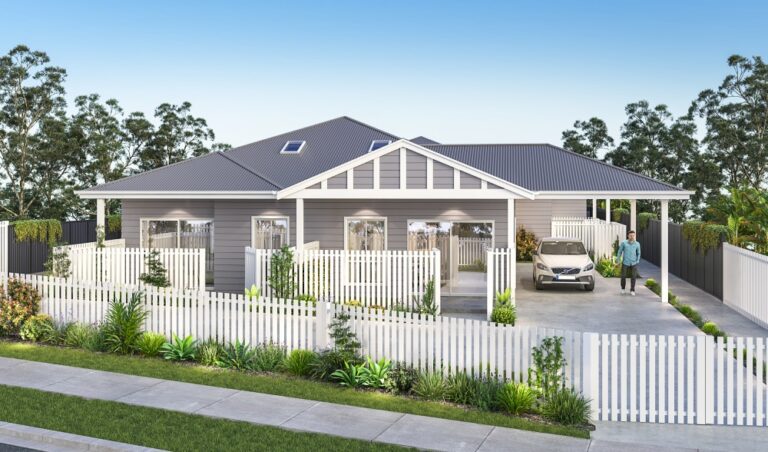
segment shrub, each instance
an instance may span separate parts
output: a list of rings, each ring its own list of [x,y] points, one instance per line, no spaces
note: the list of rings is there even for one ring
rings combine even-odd
[[[6,287],[0,286],[0,333],[5,334],[18,334],[20,329],[26,320],[38,313],[40,305],[41,297],[38,291],[31,285],[23,281],[15,279],[8,279]]]
[[[660,287],[658,283],[655,279],[651,278],[648,278],[645,282],[645,286],[658,295],[660,291]]]
[[[474,399],[469,404],[483,411],[490,411],[498,409],[498,394],[503,388],[503,383],[493,378],[489,378],[485,379],[480,379],[476,380],[476,393]]]
[[[174,334],[171,342],[166,342],[161,348],[161,352],[166,360],[181,361],[194,360],[197,352],[197,342],[191,335],[181,339],[178,335]]]
[[[292,351],[287,357],[284,364],[284,368],[287,372],[297,376],[305,376],[309,375],[312,369],[311,365],[316,358],[316,353],[310,350],[304,350],[298,349]]]
[[[53,247],[50,251],[47,259],[44,265],[44,273],[45,275],[63,278],[68,278],[71,274],[71,262],[68,253],[59,247]]]
[[[511,304],[511,300],[512,296],[511,288],[507,288],[502,292],[496,292],[495,297],[495,303],[499,305],[507,305]]]
[[[552,394],[544,403],[541,410],[543,416],[547,419],[566,425],[583,425],[589,423],[590,409],[590,401],[572,389],[567,389],[563,388]]]
[[[700,327],[701,331],[708,335],[711,335],[717,337],[721,336],[725,336],[725,333],[721,330],[719,328],[715,322],[707,321]]]
[[[317,299],[314,295],[308,294],[301,294],[296,297],[296,300],[301,301],[309,305],[315,306],[317,301]]]
[[[493,309],[491,315],[491,321],[496,323],[503,324],[514,325],[516,320],[516,310],[515,306],[511,305],[496,305]]]
[[[331,348],[331,349],[324,350],[317,354],[310,366],[310,375],[315,378],[322,379],[330,379],[331,374],[336,370],[343,368],[346,361],[346,354],[336,349]],[[360,363],[360,359],[350,362]]]
[[[445,399],[451,402],[460,404],[469,405],[476,398],[477,392],[477,388],[476,381],[470,376],[464,372],[459,372],[449,376],[446,381]]]
[[[284,246],[271,255],[270,264],[270,273],[268,279],[268,283],[272,290],[273,294],[276,298],[286,299],[294,297],[295,291],[295,282],[293,272],[293,266],[294,256],[292,251],[288,246]]]
[[[611,210],[611,218],[613,222],[620,222],[624,214],[628,214],[630,213],[628,209],[619,207]]]
[[[159,355],[162,347],[165,344],[166,340],[163,335],[151,332],[145,332],[141,334],[136,342],[136,349],[142,354],[149,357],[154,357]]]
[[[275,344],[269,343],[261,344],[254,348],[253,363],[253,370],[264,372],[273,372],[279,370],[282,366],[285,360],[286,356],[285,348]]]
[[[104,337],[104,344],[108,351],[117,353],[126,354],[136,351],[137,342],[142,333],[142,326],[148,315],[142,305],[142,293],[138,292],[131,295],[127,302],[123,303],[120,299],[114,299],[110,304],[102,326]]]
[[[563,369],[566,364],[562,347],[563,337],[557,336],[546,337],[541,341],[540,345],[532,348],[532,353],[533,367],[528,369],[528,385],[540,392],[544,398],[549,398],[565,386],[565,381],[563,375]]]
[[[363,384],[366,386],[378,389],[384,388],[389,380],[389,373],[392,367],[390,360],[383,358],[378,361],[373,361],[369,356],[367,359],[365,377]]]
[[[92,351],[102,351],[104,347],[103,342],[103,336],[99,328],[93,325],[89,325],[78,323],[73,323],[67,327],[64,340],[64,344],[71,347],[82,348]]]
[[[224,347],[223,352],[219,360],[219,366],[227,368],[231,368],[237,370],[254,370],[254,360],[256,353],[256,349],[252,348],[244,343],[242,343],[237,339],[235,343],[231,343]]]
[[[537,239],[534,233],[528,231],[521,226],[516,233],[516,245],[517,261],[532,261],[532,254],[538,246]]]
[[[642,212],[638,213],[637,217],[638,231],[642,231],[646,229],[651,219],[657,219],[657,215],[652,212]]]
[[[692,220],[684,223],[682,227],[682,233],[684,238],[690,241],[694,250],[705,253],[710,249],[716,248],[720,245],[723,237],[728,235],[729,231],[727,226],[724,225],[705,223],[699,220]]]
[[[514,415],[518,415],[532,411],[534,405],[536,401],[536,394],[529,386],[523,383],[508,382],[498,393],[498,401],[500,406],[510,414]]]
[[[698,327],[703,327],[704,321],[700,314],[693,308],[689,305],[675,303],[675,308],[682,314]]]
[[[51,246],[61,239],[63,232],[61,221],[54,219],[32,219],[28,220],[20,220],[12,223],[16,240],[20,242],[27,241],[36,241],[42,243],[46,243]]]
[[[35,342],[42,340],[47,337],[50,336],[54,329],[53,322],[49,315],[42,314],[38,314],[28,318],[21,327],[20,332],[20,337],[24,340]]]
[[[360,343],[357,339],[356,334],[351,329],[348,324],[349,319],[349,315],[345,313],[341,313],[329,324],[330,335],[334,344],[334,349],[338,350],[345,357],[344,361],[352,361],[359,360]]]
[[[220,366],[220,360],[224,353],[224,348],[217,341],[210,339],[198,345],[197,358],[202,365],[211,366]]]
[[[404,363],[396,363],[389,372],[389,380],[387,381],[386,388],[393,393],[406,394],[410,393],[419,376],[418,371],[412,367]]]
[[[171,284],[167,277],[167,271],[160,259],[158,250],[151,250],[145,259],[145,263],[147,271],[139,276],[139,280],[145,284],[160,288],[165,287],[169,287]]]
[[[56,345],[63,345],[65,341],[67,331],[71,324],[62,322],[53,322],[52,327],[48,332],[48,333],[43,336],[42,341],[49,344]]]
[[[424,292],[420,299],[414,295],[414,304],[418,312],[429,315],[436,315],[437,311],[437,307],[435,303],[435,284],[434,279],[430,279],[427,284]]]
[[[602,258],[597,261],[596,269],[603,277],[610,278],[620,277],[621,265],[618,263],[613,261],[613,259]]]
[[[338,381],[340,385],[355,388],[362,386],[367,378],[367,369],[361,364],[345,363],[342,369],[338,369],[331,374],[331,378]]]
[[[418,396],[428,400],[444,400],[446,393],[446,383],[442,373],[434,372],[421,372],[412,390]]]

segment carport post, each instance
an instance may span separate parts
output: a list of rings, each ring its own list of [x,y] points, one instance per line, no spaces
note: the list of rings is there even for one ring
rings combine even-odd
[[[660,264],[661,270],[661,299],[662,303],[669,303],[668,294],[669,289],[668,286],[668,204],[669,200],[661,200],[661,250],[661,260]]]
[[[610,205],[611,201],[610,198],[607,198],[606,201],[605,215],[605,219],[606,223],[610,223],[611,222],[611,218]]]
[[[632,199],[631,201],[630,199],[630,230],[636,231],[637,226],[636,221],[637,205],[637,201],[636,199]]]
[[[597,219],[597,198],[593,198],[592,201],[592,217],[593,219]]]

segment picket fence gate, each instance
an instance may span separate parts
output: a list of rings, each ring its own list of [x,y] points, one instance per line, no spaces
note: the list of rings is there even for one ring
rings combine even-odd
[[[553,217],[551,223],[552,236],[556,237],[577,239],[583,242],[585,247],[592,255],[596,262],[602,258],[610,257],[613,253],[613,246],[616,241],[620,242],[626,238],[626,226],[620,223],[610,222],[594,218],[568,217]]]
[[[723,243],[723,286],[723,302],[763,327],[768,328],[768,256],[764,255],[732,245],[728,243]]]
[[[305,249],[301,251],[294,250],[292,274],[288,276],[290,294],[277,293],[270,283],[271,263],[275,250],[254,249],[249,247],[245,251],[245,276],[246,288],[255,285],[261,289],[263,296],[270,298],[278,295],[294,297],[310,295],[319,301],[344,303],[355,301],[362,305],[386,308],[402,307],[412,309],[418,304],[432,280],[434,285],[434,302],[439,313],[441,280],[440,269],[440,251],[358,251]]]
[[[492,247],[492,238],[468,238],[458,237],[458,266],[471,266],[475,265],[479,262],[486,263],[486,250]]]
[[[213,339],[223,343],[238,341],[252,345],[268,342],[279,344],[288,349],[323,349],[331,345],[327,329],[331,321],[343,314],[349,316],[348,323],[361,342],[362,353],[374,359],[384,358],[409,364],[422,371],[465,372],[484,378],[525,381],[533,364],[532,350],[546,337],[561,336],[566,364],[562,371],[566,382],[592,400],[592,416],[598,420],[636,422],[768,426],[768,390],[766,386],[766,365],[768,361],[768,338],[718,338],[702,335],[682,336],[581,333],[543,328],[501,325],[479,320],[452,318],[319,302],[315,305],[297,300],[248,299],[244,296],[201,291],[145,288],[143,302],[149,314],[144,328],[170,338],[172,334],[191,335],[199,340]],[[112,299],[126,300],[141,288],[98,283],[80,283],[37,275],[10,275],[31,283],[42,294],[41,311],[61,322],[99,323],[103,320]]]
[[[172,287],[179,289],[204,290],[206,286],[206,249],[163,249],[129,248],[120,247],[122,241],[118,240],[103,249],[90,244],[71,245],[59,248],[67,253],[70,263],[70,276],[75,281],[111,283],[117,285],[138,285],[141,274],[146,273],[146,260],[152,251],[157,251],[159,260],[166,269],[168,279]]]
[[[489,320],[496,301],[496,294],[505,292],[506,289],[510,289],[511,295],[511,303],[515,305],[516,275],[516,249],[505,248],[489,249],[487,250],[487,256],[486,261],[487,265],[486,274],[487,281],[486,290],[487,290],[486,297],[487,301],[486,312]]]

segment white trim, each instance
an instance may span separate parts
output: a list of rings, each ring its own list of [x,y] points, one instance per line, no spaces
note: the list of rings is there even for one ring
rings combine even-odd
[[[192,199],[276,199],[277,191],[129,191],[102,191],[96,192],[82,191],[78,191],[74,193],[83,199]]]
[[[349,190],[354,189],[354,168],[351,168],[346,172],[347,176],[347,189]]]
[[[215,219],[207,217],[203,218],[199,218],[187,216],[176,216],[172,217],[139,217],[139,248],[144,248],[143,243],[143,221],[175,221],[177,224],[176,250],[180,248],[181,227],[180,226],[180,221],[198,221],[215,223]]]
[[[329,178],[388,153],[400,149],[401,188],[405,188],[406,181],[404,171],[405,151],[408,150],[452,167],[457,168],[466,173],[487,181],[523,198],[534,199],[536,194],[531,191],[490,174],[484,172],[462,162],[450,158],[431,150],[406,140],[398,140],[387,146],[344,163],[336,167],[281,190],[277,194],[277,199],[285,198],[299,191],[311,186],[324,179]]]
[[[455,168],[454,169],[454,184],[453,189],[457,190],[461,189],[461,173],[459,169]]]
[[[613,199],[630,199],[649,200],[653,199],[660,200],[664,199],[669,200],[687,200],[695,193],[691,191],[673,191],[668,191],[541,191],[535,193],[535,199],[577,199],[604,198],[609,197]]]
[[[250,241],[250,246],[255,249],[259,249],[254,246],[254,220],[267,220],[286,219],[286,245],[290,245],[290,217],[285,215],[257,215],[251,216]]]
[[[378,142],[386,142],[386,145],[384,146],[391,144],[392,142],[392,140],[372,140],[371,144],[368,151],[369,153],[374,151],[373,148],[374,144]]]
[[[280,154],[292,155],[296,155],[301,153],[306,144],[306,141],[302,140],[288,140],[284,145],[280,152]],[[297,143],[295,142],[299,142],[301,143],[299,147],[296,151],[286,151],[287,146],[292,143]]]
[[[427,185],[426,188],[429,189],[433,189],[434,187],[434,180],[433,165],[434,167],[433,161],[431,158],[427,158],[427,162],[426,171],[427,171],[426,178]]]
[[[376,158],[373,162],[373,189],[379,189],[380,187],[380,158]]]
[[[485,180],[481,180],[481,189],[483,190],[487,190],[488,188],[488,182]]]
[[[446,189],[352,189],[330,189],[326,191],[309,189],[304,189],[287,196],[283,199],[303,198],[308,199],[511,199],[523,199],[521,197],[504,190],[462,189],[464,190]]]
[[[511,249],[516,250],[516,246],[514,246],[516,242],[516,222],[515,199],[509,198],[507,204],[507,248]]]
[[[321,189],[323,190],[327,190],[328,188],[328,180],[326,179],[322,181],[321,182]]]
[[[399,177],[400,181],[399,188],[403,190],[407,189],[407,153],[405,148],[400,148],[399,153]]]
[[[295,211],[296,219],[296,245],[298,250],[301,251],[304,245],[304,223],[305,225],[304,216],[304,198],[297,198],[296,201]]]
[[[348,250],[348,237],[349,233],[348,226],[348,222],[351,220],[374,221],[384,221],[384,250],[388,250],[388,220],[386,216],[344,216],[344,250]]]

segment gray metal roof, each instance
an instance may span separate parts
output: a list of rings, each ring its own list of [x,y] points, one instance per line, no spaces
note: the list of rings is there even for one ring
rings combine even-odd
[[[398,137],[348,117],[341,117],[222,152],[206,155],[90,188],[90,192],[173,191],[274,191],[291,186],[368,153],[372,140],[398,140]],[[427,148],[532,191],[675,191],[681,189],[548,144],[486,144],[442,145],[424,137],[417,137],[413,141]],[[281,150],[288,140],[307,141],[300,153],[295,155],[281,154]]]
[[[624,169],[548,144],[464,144],[462,145],[426,145],[425,147],[512,183],[532,191],[678,191],[682,189]]]
[[[409,140],[410,142],[424,146],[425,145],[435,145],[442,144],[438,142],[426,137],[422,136],[418,136]]]

